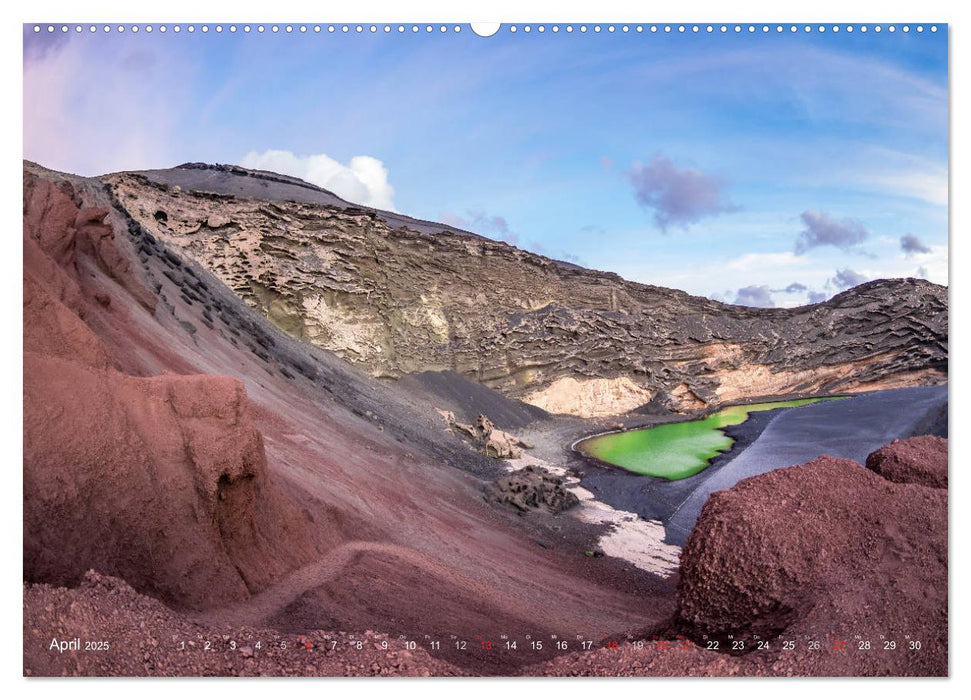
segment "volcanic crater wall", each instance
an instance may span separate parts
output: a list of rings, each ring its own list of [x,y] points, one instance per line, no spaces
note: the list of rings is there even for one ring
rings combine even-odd
[[[138,589],[175,605],[195,607],[248,597],[278,575],[302,564],[316,553],[302,513],[268,480],[262,435],[254,428],[243,384],[236,379],[212,374],[139,376],[126,371],[116,352],[89,325],[102,313],[124,317],[134,305],[154,314],[157,298],[117,246],[107,209],[84,206],[85,193],[66,180],[55,183],[24,171],[24,421],[24,580],[74,584],[91,568],[122,577]]]
[[[625,412],[652,401],[684,412],[755,396],[863,390],[940,382],[946,377],[948,330],[946,288],[917,279],[879,280],[849,290],[824,303],[795,309],[754,309],[724,304],[671,289],[628,282],[616,275],[562,263],[478,236],[344,203],[312,185],[239,168],[195,165],[168,170],[105,176],[121,205],[148,231],[212,271],[246,301],[288,333],[332,351],[378,377],[392,378],[427,370],[451,370],[548,410],[593,415]],[[190,189],[201,182],[210,190]]]

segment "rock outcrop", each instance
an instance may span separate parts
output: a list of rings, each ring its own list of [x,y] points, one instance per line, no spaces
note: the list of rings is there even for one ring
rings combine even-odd
[[[624,641],[598,649],[568,654],[524,670],[530,675],[629,676],[948,676],[947,524],[947,491],[923,484],[928,473],[946,472],[946,440],[923,437],[894,442],[873,453],[868,461],[921,463],[921,469],[908,467],[909,478],[890,481],[852,461],[828,457],[750,478],[712,496],[682,553],[678,619],[673,627],[659,630],[651,639]]]
[[[936,488],[948,489],[948,441],[938,436],[926,435],[902,440],[898,440],[870,454],[866,461],[866,468],[893,482],[919,484]]]
[[[580,502],[577,496],[567,489],[563,478],[550,473],[544,469],[530,465],[486,487],[485,491],[486,499],[499,504],[513,506],[523,514],[537,509],[556,514],[575,506]]]
[[[439,411],[448,428],[470,440],[488,456],[501,459],[516,459],[522,456],[522,449],[528,449],[530,445],[518,437],[496,427],[489,418],[481,413],[474,425],[457,422],[454,414],[450,411]]]
[[[920,641],[922,654],[870,654],[891,669],[912,664],[926,672],[939,675],[947,664],[947,490],[925,485],[926,474],[946,469],[946,441],[933,438],[934,449],[926,450],[927,437],[893,442],[879,451],[882,463],[912,460],[916,455],[926,464],[903,483],[893,482],[851,460],[822,457],[803,465],[782,469],[747,479],[710,497],[682,553],[678,617],[694,635],[774,638],[778,635],[827,641],[840,640],[857,645],[858,640]]]
[[[614,274],[584,269],[442,225],[349,205],[323,190],[290,178],[233,167],[194,165],[169,170],[104,176],[120,204],[145,230],[213,272],[249,304],[292,335],[328,349],[378,377],[397,378],[413,372],[453,370],[513,397],[532,397],[546,408],[594,415],[629,410],[649,401],[683,412],[756,396],[837,392],[884,388],[943,381],[946,375],[948,331],[946,288],[920,280],[879,280],[851,289],[824,303],[793,309],[757,309],[728,305],[665,288],[628,282]],[[561,381],[607,380],[576,406],[553,401]]]
[[[112,294],[129,294],[147,311],[155,311],[154,296],[115,247],[113,229],[105,221],[107,210],[79,206],[81,197],[66,180],[59,186],[24,173],[24,579],[71,585],[91,567],[123,577],[135,587],[173,604],[190,607],[247,597],[277,575],[302,562],[314,552],[301,518],[267,478],[263,439],[251,423],[245,391],[237,379],[211,375],[131,376],[89,324],[111,305]],[[97,268],[120,285],[111,291],[91,270]]]

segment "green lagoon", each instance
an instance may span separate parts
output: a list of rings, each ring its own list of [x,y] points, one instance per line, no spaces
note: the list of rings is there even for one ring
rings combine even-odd
[[[713,458],[729,449],[735,441],[723,432],[723,428],[744,423],[751,413],[785,407],[796,407],[820,401],[837,399],[842,397],[822,397],[727,407],[703,419],[658,425],[654,427],[602,435],[581,441],[575,446],[581,453],[623,468],[634,473],[675,480],[687,478],[705,469]]]

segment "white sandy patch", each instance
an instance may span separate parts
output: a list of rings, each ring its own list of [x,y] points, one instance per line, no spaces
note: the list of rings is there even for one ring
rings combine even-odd
[[[599,544],[605,555],[623,559],[644,570],[662,577],[668,577],[679,568],[681,547],[664,543],[665,530],[660,521],[641,519],[637,514],[616,509],[596,499],[594,494],[579,486],[574,486],[570,489],[581,501],[576,517],[587,522],[613,525],[613,529],[600,538]]]
[[[532,466],[542,468],[557,476],[565,477],[569,476],[565,468],[557,466],[547,461],[538,458],[524,452],[521,457],[514,459],[508,459],[504,460],[504,465],[509,472],[516,472],[528,466]],[[568,484],[576,480],[571,478]]]
[[[568,490],[575,494],[581,502],[568,513],[587,523],[612,525],[611,530],[600,538],[598,545],[605,555],[622,559],[643,570],[662,577],[668,577],[679,568],[681,548],[664,542],[665,530],[660,521],[641,519],[637,514],[616,509],[596,499],[593,493],[579,485],[579,480],[569,475],[566,469],[528,454],[517,459],[504,461],[508,471],[514,472],[529,466],[540,467],[558,476],[565,477]]]

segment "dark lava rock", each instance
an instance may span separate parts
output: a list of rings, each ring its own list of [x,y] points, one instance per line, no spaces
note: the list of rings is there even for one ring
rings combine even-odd
[[[566,489],[562,478],[554,475],[544,469],[532,466],[527,467],[486,487],[486,498],[493,502],[512,506],[524,513],[533,510],[544,510],[554,514],[564,511],[578,504],[579,500],[574,494]]]
[[[936,488],[948,488],[948,440],[939,437],[927,435],[900,440],[896,440],[869,455],[866,462],[866,468],[893,482],[919,484]]]

